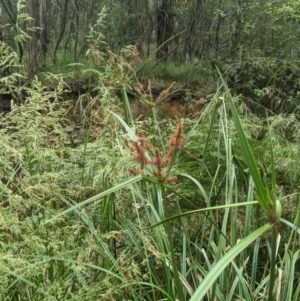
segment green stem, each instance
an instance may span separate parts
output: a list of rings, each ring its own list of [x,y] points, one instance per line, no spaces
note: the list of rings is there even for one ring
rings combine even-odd
[[[123,102],[124,111],[125,119],[126,124],[129,125],[129,123],[133,121],[132,113],[131,113],[129,101],[125,86],[123,85],[121,89],[122,96]]]
[[[151,112],[152,130],[151,135],[152,133],[152,145],[156,147],[159,146],[162,150],[162,152],[165,156],[166,152],[165,147],[162,136],[159,124],[157,117],[156,110],[155,108],[151,107]]]
[[[184,293],[182,287],[183,287],[181,282],[180,279],[177,267],[175,255],[173,242],[173,238],[171,234],[169,221],[168,223],[167,221],[164,226],[168,239],[169,245],[169,249],[171,256],[171,263],[174,276],[175,283],[177,291],[176,301],[177,300],[185,300],[184,295]],[[169,217],[168,216],[167,209],[167,198],[165,190],[165,188],[162,183],[161,187],[164,204],[163,203],[165,218]]]
[[[271,262],[270,277],[269,288],[268,297],[268,301],[272,301],[276,299],[275,298],[273,295],[273,292],[275,280],[275,275],[276,257],[276,246],[277,232],[277,228],[276,226],[272,228],[271,236],[272,234],[271,243]]]
[[[85,165],[86,155],[87,145],[89,140],[91,128],[91,126],[90,124],[86,132],[84,139],[84,147],[82,163],[83,169],[82,167],[82,172],[81,181],[82,185],[84,185],[85,177]]]
[[[154,146],[158,145],[156,143],[156,114],[155,109],[151,107],[151,122],[152,124],[151,129],[152,141],[152,145]]]

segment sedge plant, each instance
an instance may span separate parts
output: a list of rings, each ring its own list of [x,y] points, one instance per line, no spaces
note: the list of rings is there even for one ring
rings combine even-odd
[[[223,97],[215,97],[215,101],[209,105],[212,112],[217,108],[220,117],[218,146],[221,152],[221,145],[225,145],[226,153],[225,188],[224,192],[225,200],[224,204],[212,206],[212,196],[213,190],[206,192],[205,189],[195,177],[176,170],[176,165],[180,162],[177,153],[183,148],[184,136],[181,122],[178,126],[169,143],[169,149],[166,153],[152,145],[151,141],[139,130],[133,130],[118,114],[112,113],[124,127],[130,139],[123,146],[128,148],[135,162],[133,166],[128,168],[130,179],[78,204],[70,204],[70,208],[64,210],[46,222],[49,223],[73,212],[77,212],[94,236],[99,236],[90,222],[90,218],[82,208],[101,200],[108,206],[110,201],[106,196],[116,194],[115,200],[122,195],[121,191],[129,189],[129,198],[133,200],[133,213],[128,215],[123,213],[110,220],[116,226],[107,229],[117,229],[125,235],[123,239],[128,242],[114,256],[113,249],[104,249],[109,259],[103,269],[111,269],[112,265],[121,263],[114,258],[128,254],[137,254],[134,262],[138,262],[145,270],[146,282],[138,279],[139,287],[145,287],[145,298],[154,300],[165,298],[172,300],[202,300],[206,297],[221,300],[233,300],[238,292],[247,300],[258,300],[261,293],[265,292],[267,300],[272,300],[276,292],[270,284],[275,283],[276,277],[274,259],[277,255],[277,237],[275,233],[275,245],[272,237],[270,247],[270,275],[266,269],[258,286],[256,269],[260,245],[258,238],[268,231],[273,237],[281,220],[279,207],[275,210],[270,201],[265,201],[272,195],[266,186],[267,180],[261,177],[230,94]],[[235,168],[232,162],[231,141],[228,130],[227,106],[225,99],[229,101],[239,137],[242,142],[241,146],[249,172],[249,190],[247,199],[244,203],[237,200],[238,188]],[[185,198],[176,188],[178,177],[186,177],[198,188],[208,207],[182,212],[180,204],[176,202],[178,206],[177,214],[171,216],[169,201],[171,192],[178,198]],[[258,203],[268,219],[267,223],[256,229],[248,229],[244,238],[238,239],[236,226],[233,224],[236,219],[236,208],[245,207],[249,208]],[[199,215],[199,220],[213,224],[206,239],[207,228],[203,225],[203,232],[192,242],[188,231],[182,230],[179,241],[174,234],[179,231],[174,229],[174,224],[181,229],[188,227],[186,218],[192,218],[193,215]],[[249,280],[251,284],[249,289],[248,278],[243,278],[248,274],[245,267],[249,261],[246,249],[255,241],[252,263],[254,269]],[[132,275],[118,274],[121,280],[120,285],[127,281],[129,290],[133,288]],[[220,226],[212,213],[221,210],[225,212]],[[213,181],[213,186],[217,185],[221,170],[217,168]],[[235,259],[241,254],[242,265]],[[96,240],[104,247],[101,236]],[[267,190],[268,194],[260,196],[261,191]],[[231,219],[231,226],[228,233],[227,224]],[[259,193],[256,185],[263,185]],[[201,264],[201,258],[205,258],[205,265]],[[255,193],[260,199],[254,200]],[[218,245],[214,240],[217,235]],[[221,163],[223,156],[219,153]],[[226,289],[226,285],[230,285],[230,289]],[[247,215],[252,215],[249,209]]]

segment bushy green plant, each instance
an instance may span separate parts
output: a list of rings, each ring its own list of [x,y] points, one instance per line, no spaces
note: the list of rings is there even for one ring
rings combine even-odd
[[[143,67],[138,73],[139,76],[145,78],[151,78],[158,79],[163,82],[164,81],[174,81],[185,84],[191,86],[191,88],[196,87],[204,91],[201,92],[204,94],[210,94],[217,88],[212,85],[213,79],[213,75],[211,71],[205,64],[196,60],[193,62],[182,63],[162,62],[158,63],[149,61],[145,63]]]
[[[238,61],[229,63],[227,66],[222,66],[224,75],[228,80],[228,84],[234,93],[243,95],[246,98],[252,99],[253,103],[250,103],[253,110],[257,113],[261,112],[261,105],[266,108],[275,113],[286,112],[292,113],[299,104],[297,92],[298,86],[299,65],[297,61],[282,59],[271,57],[258,57],[249,55],[244,57],[243,57]]]

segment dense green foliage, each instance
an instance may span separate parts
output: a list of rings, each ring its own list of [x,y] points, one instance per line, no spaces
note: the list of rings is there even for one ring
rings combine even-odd
[[[216,82],[216,66],[220,70],[231,88],[236,93],[260,103],[277,113],[282,110],[291,112],[299,102],[298,90],[299,82],[299,1],[291,0],[205,1],[150,0],[110,1],[104,0],[98,1],[84,0],[70,1],[30,0],[30,6],[23,0],[0,0],[2,10],[1,23],[6,43],[18,53],[20,61],[25,63],[28,74],[32,76],[32,70],[64,72],[67,64],[82,62],[86,63],[88,50],[91,44],[90,36],[93,30],[100,31],[97,24],[98,14],[105,6],[106,17],[101,29],[102,37],[98,50],[103,53],[108,45],[117,54],[127,45],[139,44],[139,51],[143,59],[147,58],[147,68],[143,73],[145,77],[153,76],[153,72],[160,78],[174,78],[178,80],[180,76],[186,81],[193,82],[202,88],[203,84],[210,86]],[[165,41],[156,55],[152,52]],[[217,86],[208,88],[208,93],[213,93]],[[37,21],[29,22],[28,14]],[[153,60],[159,54],[159,60]],[[35,27],[37,34],[33,34]],[[29,44],[31,51],[27,51]],[[30,36],[25,37],[24,33]]]
[[[0,101],[9,105],[9,110],[0,114],[0,203],[0,299],[5,301],[102,300],[197,300],[297,301],[300,297],[299,255],[300,213],[299,190],[300,132],[298,102],[299,73],[295,29],[299,19],[299,1],[100,1],[96,2],[76,1],[40,1],[50,5],[49,15],[59,14],[56,24],[48,29],[52,37],[44,53],[42,33],[38,37],[24,31],[26,24],[32,27],[25,2],[20,0],[4,11],[7,22],[14,20],[10,38],[0,42]],[[161,35],[168,41],[160,46],[153,37],[158,7],[172,13],[172,37]],[[32,74],[34,61],[25,48],[33,39],[40,43],[39,72]],[[186,112],[182,117],[166,118],[171,102],[179,96],[184,100],[177,109]],[[134,114],[137,99],[142,109]],[[34,11],[32,5],[37,2],[31,0],[29,13]],[[86,17],[95,25],[85,24]],[[84,40],[80,47],[75,43]],[[99,10],[106,3],[107,9]]]

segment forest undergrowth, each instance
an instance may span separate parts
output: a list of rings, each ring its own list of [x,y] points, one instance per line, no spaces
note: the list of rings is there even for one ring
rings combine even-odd
[[[0,198],[1,202],[0,227],[0,298],[7,301],[38,300],[182,300],[269,300],[299,300],[300,292],[299,262],[300,244],[299,168],[300,136],[299,116],[295,113],[274,115],[265,110],[264,117],[258,116],[251,111],[242,97],[232,95],[220,74],[216,91],[198,116],[164,120],[158,113],[161,103],[171,92],[171,86],[155,97],[152,92],[151,83],[141,84],[136,75],[142,63],[139,58],[137,46],[126,47],[117,56],[108,46],[104,52],[99,51],[101,36],[92,31],[90,36],[93,43],[88,53],[93,64],[83,69],[82,74],[93,82],[89,90],[74,101],[71,96],[67,78],[72,78],[73,73],[60,74],[44,73],[41,80],[37,76],[25,86],[20,85],[22,73],[17,65],[17,57],[7,52],[13,72],[1,78],[1,95],[12,95],[11,112],[1,114],[0,141]],[[134,95],[150,110],[150,117],[134,120],[130,111],[130,95]]]

